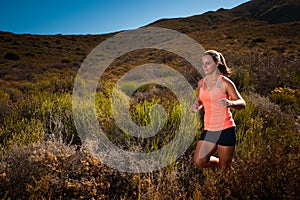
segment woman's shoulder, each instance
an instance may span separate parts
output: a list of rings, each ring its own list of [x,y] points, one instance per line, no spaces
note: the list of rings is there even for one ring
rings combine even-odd
[[[235,86],[234,82],[228,77],[223,75],[222,74],[222,79],[221,77],[222,82],[225,87],[228,86]]]
[[[233,82],[229,77],[222,75],[221,76],[221,80],[225,83],[233,83]]]
[[[204,77],[202,78],[198,81],[198,83],[202,83],[203,82],[205,78]]]
[[[201,87],[203,84],[204,78],[203,78],[199,80],[198,83],[198,87]]]

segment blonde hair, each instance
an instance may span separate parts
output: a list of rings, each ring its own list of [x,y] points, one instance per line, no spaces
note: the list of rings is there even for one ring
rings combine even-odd
[[[225,59],[223,55],[219,52],[215,50],[208,50],[204,52],[203,56],[208,55],[212,57],[215,62],[219,62],[218,68],[221,74],[225,76],[229,76],[232,72],[232,70],[228,67]]]

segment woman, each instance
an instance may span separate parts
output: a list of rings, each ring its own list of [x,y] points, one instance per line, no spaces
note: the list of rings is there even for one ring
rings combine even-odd
[[[222,54],[214,50],[207,50],[202,57],[202,67],[205,74],[205,77],[198,82],[198,100],[192,107],[191,112],[196,112],[204,106],[204,130],[197,144],[194,156],[194,162],[197,167],[201,168],[214,167],[218,167],[222,169],[229,169],[232,163],[236,142],[236,135],[235,124],[229,108],[242,109],[247,105],[236,88],[233,82],[227,77],[231,72],[226,63]],[[211,155],[217,152],[218,154],[218,158]]]

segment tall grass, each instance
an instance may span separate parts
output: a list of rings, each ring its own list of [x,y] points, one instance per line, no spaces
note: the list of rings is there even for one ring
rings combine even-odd
[[[0,146],[2,150],[7,149],[14,144],[22,145],[49,139],[57,140],[66,143],[80,144],[80,140],[77,135],[73,122],[71,110],[71,95],[68,93],[56,93],[54,94],[46,92],[38,92],[34,93],[30,93],[21,100],[9,107],[5,107],[3,110],[6,114],[2,120],[4,121],[0,126]]]
[[[142,174],[134,174],[119,172],[104,165],[98,161],[83,148],[78,148],[75,144],[80,145],[81,141],[76,132],[71,113],[71,94],[64,92],[55,93],[38,91],[29,94],[13,104],[9,104],[8,98],[2,98],[3,109],[7,112],[0,127],[1,150],[0,157],[0,195],[2,199],[94,199],[225,199],[297,199],[299,195],[299,155],[300,139],[295,128],[292,116],[282,113],[278,106],[270,102],[268,98],[251,93],[243,94],[247,102],[247,106],[244,110],[232,111],[237,125],[238,144],[236,150],[234,168],[228,174],[229,179],[224,182],[221,171],[214,169],[200,170],[193,165],[192,159],[196,143],[203,128],[202,123],[203,112],[198,113],[198,125],[194,140],[185,153],[165,168],[155,171]],[[189,111],[188,105],[180,105],[175,99],[163,102],[158,98],[154,98],[150,101],[142,98],[137,92],[130,109],[131,118],[135,123],[143,126],[151,124],[149,112],[152,106],[159,103],[163,106],[167,114],[165,124],[156,137],[141,139],[134,137],[118,128],[113,118],[111,107],[111,97],[104,90],[96,93],[95,102],[97,117],[106,134],[113,143],[124,149],[139,152],[149,152],[154,151],[166,145],[176,135],[181,119],[181,111]],[[3,91],[2,96],[8,97]]]

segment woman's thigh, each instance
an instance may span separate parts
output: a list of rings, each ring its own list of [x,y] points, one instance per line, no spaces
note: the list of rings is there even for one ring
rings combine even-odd
[[[208,161],[211,155],[212,155],[216,152],[217,148],[217,145],[214,143],[202,140],[199,140],[197,143],[196,149],[194,155],[194,161],[204,160]]]

